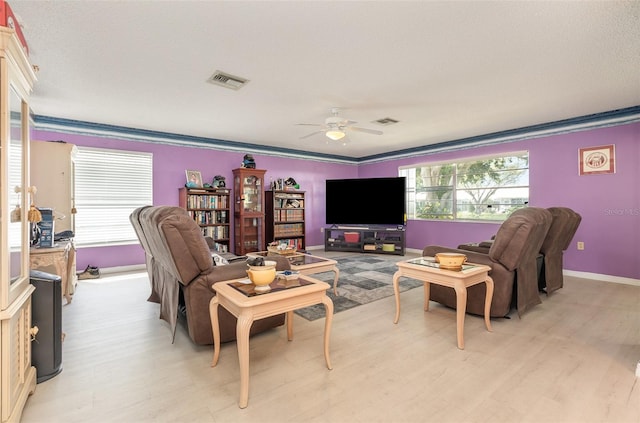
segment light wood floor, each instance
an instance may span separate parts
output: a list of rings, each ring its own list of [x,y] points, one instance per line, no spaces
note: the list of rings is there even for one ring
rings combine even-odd
[[[284,327],[253,337],[250,346],[250,392],[248,409],[238,409],[239,369],[235,343],[223,344],[219,365],[211,369],[212,347],[195,346],[180,326],[173,345],[168,327],[158,319],[158,305],[146,302],[150,287],[145,274],[140,273],[80,282],[72,304],[63,308],[63,331],[67,334],[63,346],[63,372],[38,386],[24,409],[22,422],[508,422],[640,422],[640,380],[634,375],[640,356],[640,287],[566,277],[565,286],[521,318],[492,319],[493,333],[487,332],[480,317],[466,316],[465,351],[456,349],[455,311],[433,303],[430,312],[423,312],[421,287],[401,294],[402,312],[398,325],[393,324],[395,308],[393,296],[335,315],[331,340],[332,371],[325,368],[322,344],[324,319],[309,322],[295,315],[293,342],[288,342]]]

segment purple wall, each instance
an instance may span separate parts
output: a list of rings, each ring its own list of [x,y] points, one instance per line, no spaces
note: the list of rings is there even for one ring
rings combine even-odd
[[[215,175],[222,175],[226,177],[228,187],[232,186],[232,170],[239,167],[245,153],[228,152],[196,147],[183,147],[163,145],[146,142],[134,142],[108,138],[56,133],[47,131],[33,131],[32,140],[62,140],[80,146],[94,147],[149,152],[153,153],[153,177],[154,205],[178,205],[178,189],[185,184],[185,169],[199,170],[205,182],[211,182]],[[311,246],[324,245],[324,238],[319,229],[325,226],[324,213],[325,179],[356,178],[358,169],[356,165],[335,164],[310,160],[283,158],[253,154],[258,168],[268,170],[265,175],[266,185],[272,179],[292,177],[300,184],[301,190],[306,191],[306,204],[315,205],[306,209],[306,245]],[[139,264],[144,264],[144,252],[138,244],[125,246],[80,248],[77,254],[77,268],[82,270],[89,264],[103,268]]]
[[[391,176],[396,175],[398,166],[447,160],[496,153],[528,150],[530,155],[530,205],[540,207],[567,206],[581,214],[583,219],[570,247],[565,254],[564,268],[570,270],[640,279],[640,195],[639,191],[640,170],[640,123],[619,126],[545,137],[454,152],[419,156],[413,158],[360,166],[359,177]],[[409,221],[407,225],[407,244],[409,248],[421,248],[427,245],[441,245],[454,247],[462,243],[488,239],[497,231],[497,225],[488,223],[437,222],[431,221]],[[616,174],[578,176],[578,148],[615,144]],[[583,241],[586,248],[582,251],[577,251],[576,241]]]
[[[272,178],[293,177],[307,193],[307,246],[323,245],[324,240],[320,230],[324,225],[324,185],[326,179],[363,177],[396,176],[398,166],[455,159],[486,154],[528,150],[530,154],[530,205],[540,207],[563,206],[572,208],[582,215],[583,220],[571,246],[565,254],[565,269],[640,279],[640,195],[638,186],[640,155],[640,123],[538,138],[446,153],[420,155],[410,158],[358,166],[305,160],[254,155],[258,168],[266,169],[266,183]],[[200,170],[205,181],[209,181],[217,174],[224,175],[229,183],[232,179],[232,169],[239,167],[244,153],[226,152],[194,147],[179,147],[41,131],[34,131],[33,140],[63,140],[77,145],[152,152],[154,156],[154,205],[178,205],[178,187],[185,185],[185,169]],[[425,221],[409,221],[407,225],[407,248],[420,249],[427,245],[455,246],[461,243],[489,239],[496,231],[499,224]],[[106,267],[140,264],[144,262],[143,252],[138,245],[117,247],[83,248],[78,251],[78,269],[83,269],[89,264]],[[578,148],[614,144],[616,151],[616,174],[578,176]],[[585,251],[576,250],[576,241],[584,241]]]

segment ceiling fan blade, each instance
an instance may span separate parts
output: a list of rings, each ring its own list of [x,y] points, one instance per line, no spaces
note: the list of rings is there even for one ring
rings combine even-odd
[[[302,126],[324,126],[320,124],[306,123],[299,123],[295,125]]]
[[[324,133],[324,131],[322,130],[320,131],[316,131],[301,137],[298,139],[304,139],[312,136],[318,134]]]
[[[350,127],[346,128],[349,130],[358,132],[362,132],[370,134],[378,135],[382,135],[383,133],[382,131],[364,128],[350,126]]]

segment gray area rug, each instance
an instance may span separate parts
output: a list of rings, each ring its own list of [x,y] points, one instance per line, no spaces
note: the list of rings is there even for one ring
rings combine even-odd
[[[398,269],[395,263],[405,259],[401,256],[382,257],[362,255],[336,259],[340,275],[338,281],[338,297],[333,292],[334,272],[326,272],[310,275],[315,278],[329,283],[332,288],[327,291],[327,295],[332,299],[334,306],[334,314],[393,295],[393,275]],[[318,304],[297,310],[295,313],[310,321],[325,317],[324,305]],[[423,282],[403,277],[399,287],[401,292],[421,286]]]

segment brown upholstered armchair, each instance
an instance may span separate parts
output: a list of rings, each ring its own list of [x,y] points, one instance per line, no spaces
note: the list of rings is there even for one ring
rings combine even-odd
[[[501,225],[487,254],[479,252],[436,246],[428,246],[423,249],[423,256],[434,256],[439,252],[455,252],[465,254],[469,262],[491,266],[490,276],[494,279],[494,292],[490,315],[494,317],[504,317],[515,307],[520,317],[528,308],[541,303],[538,291],[537,263],[536,259],[551,223],[551,212],[542,208],[528,207],[512,213]],[[467,312],[479,315],[484,315],[484,301],[486,289],[484,283],[469,287],[467,298]],[[452,288],[434,285],[430,289],[430,299],[452,308],[456,308],[456,295]]]
[[[209,247],[199,227],[183,208],[169,206],[148,206],[135,210],[130,218],[147,257],[147,269],[151,283],[151,294],[149,301],[160,303],[160,317],[170,325],[174,337],[180,308],[184,311],[189,335],[196,344],[204,345],[213,343],[212,331],[209,310],[209,301],[216,294],[211,288],[214,282],[246,277],[246,263],[242,261],[223,266],[215,266]],[[236,318],[220,306],[219,312],[221,342],[235,340],[236,328]],[[255,321],[251,329],[251,335],[284,324],[284,314]],[[291,268],[285,257],[275,257],[278,271]]]

